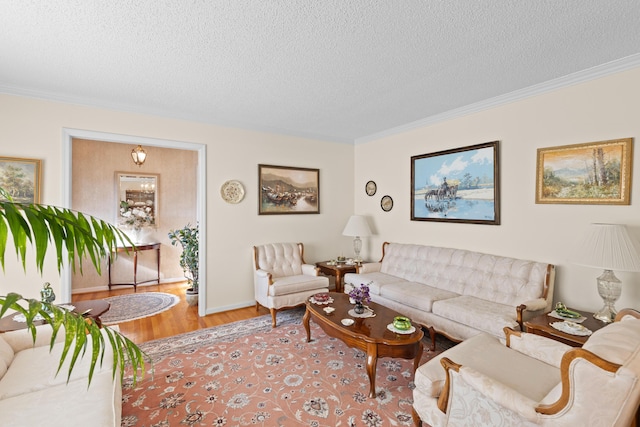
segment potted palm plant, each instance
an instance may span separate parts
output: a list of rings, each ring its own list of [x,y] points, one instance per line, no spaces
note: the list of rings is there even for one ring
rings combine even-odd
[[[39,204],[29,204],[15,203],[7,191],[0,187],[0,264],[4,271],[5,255],[9,236],[11,236],[16,253],[26,271],[27,246],[32,245],[35,250],[35,266],[42,275],[47,251],[51,246],[55,248],[58,272],[66,262],[75,272],[77,265],[82,273],[82,260],[88,257],[97,272],[101,273],[101,259],[114,252],[119,242],[132,243],[127,236],[114,226],[99,219],[68,209]],[[65,359],[69,360],[68,376],[73,369],[76,361],[82,358],[85,341],[91,341],[93,346],[88,377],[90,382],[96,365],[102,362],[102,356],[107,345],[113,348],[113,368],[119,367],[122,381],[125,373],[125,365],[130,364],[134,382],[145,374],[145,355],[136,344],[115,330],[104,327],[108,339],[104,339],[99,325],[90,319],[62,308],[50,302],[26,298],[17,293],[0,296],[0,318],[11,309],[23,314],[26,320],[26,326],[35,341],[37,332],[34,322],[37,315],[41,315],[52,329],[54,338],[61,329],[65,335],[64,350],[61,356],[60,367]]]
[[[195,305],[198,300],[199,274],[199,233],[198,226],[192,226],[188,224],[182,228],[169,231],[168,236],[170,238],[172,245],[176,246],[179,244],[182,248],[179,263],[184,272],[184,277],[188,280],[189,287],[186,292],[186,299],[189,305]]]

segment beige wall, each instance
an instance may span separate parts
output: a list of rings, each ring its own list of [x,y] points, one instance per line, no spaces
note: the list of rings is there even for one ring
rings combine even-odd
[[[196,225],[196,188],[197,152],[150,146],[143,147],[147,153],[146,162],[141,166],[134,165],[130,155],[133,145],[101,141],[87,140],[74,138],[72,145],[72,208],[95,216],[111,223],[115,223],[118,200],[116,192],[116,173],[120,172],[158,175],[158,195],[157,228],[148,230],[146,242],[161,242],[161,280],[183,278],[183,273],[179,264],[180,248],[172,245],[167,236],[168,230],[180,228],[189,223]],[[93,291],[106,288],[108,282],[107,274],[98,275],[91,267],[81,274],[74,275],[72,279],[72,292]],[[121,252],[113,264],[112,273],[113,282],[132,282],[133,278],[132,256]],[[156,251],[145,251],[138,254],[138,282],[156,278]],[[105,259],[104,268],[107,268]]]
[[[376,235],[364,240],[363,257],[379,258],[382,241],[411,242],[469,249],[554,263],[558,266],[555,299],[582,310],[597,310],[602,305],[594,284],[599,271],[571,264],[571,255],[591,222],[627,223],[636,238],[640,238],[640,186],[632,185],[632,206],[565,205],[535,205],[535,173],[537,148],[629,137],[637,138],[640,133],[637,104],[640,97],[640,69],[635,69],[456,119],[355,146],[202,124],[10,96],[0,95],[0,117],[4,118],[0,131],[5,156],[43,158],[43,199],[44,203],[59,204],[61,199],[61,131],[64,127],[207,144],[207,269],[207,311],[214,311],[251,304],[253,300],[251,245],[276,241],[303,241],[306,245],[306,259],[312,261],[331,258],[340,251],[351,253],[351,238],[341,236],[342,228],[354,210],[369,217]],[[501,154],[501,226],[493,226],[410,221],[410,156],[476,144],[499,139]],[[258,163],[319,168],[321,179],[321,215],[257,216],[257,167]],[[44,279],[30,271],[25,275],[7,251],[7,269],[0,285],[0,294],[16,290],[35,297]],[[625,285],[618,307],[640,307],[640,278],[638,273],[619,273]],[[219,187],[228,179],[237,179],[246,186],[245,200],[237,205],[227,204],[219,196]],[[391,194],[395,203],[393,210],[386,213],[380,209],[380,197]],[[370,179],[377,181],[378,191],[374,197],[365,196],[364,185]],[[57,284],[57,270],[48,263],[45,279]],[[640,150],[635,150],[634,163],[639,164]],[[636,167],[632,177],[637,185],[638,172]]]
[[[62,133],[65,128],[186,142],[206,145],[206,185],[207,233],[205,237],[208,252],[206,285],[207,291],[206,311],[210,312],[254,304],[251,247],[256,244],[283,241],[300,241],[305,243],[305,259],[313,262],[330,258],[340,252],[350,253],[352,239],[341,235],[342,230],[353,210],[353,147],[349,145],[246,130],[226,128],[199,123],[40,100],[0,94],[0,115],[3,121],[0,127],[0,138],[3,142],[3,155],[43,159],[43,203],[62,205]],[[269,164],[320,169],[320,215],[277,215],[259,216],[257,202],[258,164]],[[0,295],[12,291],[36,298],[44,280],[50,281],[59,295],[60,282],[54,263],[49,261],[43,278],[33,271],[32,262],[26,275],[8,250],[6,271],[0,282]],[[238,204],[227,204],[220,196],[220,186],[229,179],[239,180],[246,188],[245,200]]]
[[[603,305],[597,293],[595,279],[602,271],[575,265],[571,261],[572,253],[592,222],[626,223],[635,237],[640,240],[640,167],[634,167],[631,206],[561,205],[535,204],[536,153],[538,148],[630,137],[638,141],[640,126],[638,103],[640,99],[640,72],[639,68],[467,116],[355,146],[355,196],[356,212],[369,216],[377,233],[375,237],[366,241],[367,258],[378,258],[382,241],[421,243],[468,249],[553,263],[558,266],[555,299],[582,310],[596,311]],[[501,226],[410,221],[410,156],[467,146],[495,140],[500,140],[501,168]],[[624,284],[622,297],[616,306],[640,308],[640,273],[618,273]],[[379,207],[380,197],[386,194],[392,195],[395,203],[393,210],[385,214]],[[362,189],[370,178],[378,183],[378,193],[373,197],[367,197]],[[634,164],[640,166],[640,150],[635,149]]]

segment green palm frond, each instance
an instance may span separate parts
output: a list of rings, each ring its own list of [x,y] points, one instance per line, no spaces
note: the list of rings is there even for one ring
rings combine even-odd
[[[15,204],[8,193],[0,187],[0,265],[5,269],[5,252],[11,235],[16,254],[25,271],[27,267],[27,245],[33,246],[35,250],[35,267],[42,274],[48,249],[53,246],[59,273],[66,262],[75,273],[77,265],[82,274],[82,260],[88,257],[97,272],[101,274],[101,260],[111,253],[116,253],[117,244],[123,242],[133,245],[129,238],[116,227],[100,219],[67,209],[38,204]],[[59,371],[68,357],[69,363],[69,377],[78,359],[84,355],[90,341],[92,349],[89,377],[90,383],[96,366],[102,364],[105,349],[108,344],[114,349],[113,368],[119,367],[122,380],[127,362],[132,367],[134,383],[144,376],[146,355],[129,339],[115,330],[105,327],[106,342],[99,326],[93,320],[56,306],[33,299],[27,299],[16,293],[11,293],[6,296],[0,296],[0,318],[10,309],[23,314],[26,319],[26,325],[34,340],[36,336],[35,318],[39,313],[53,329],[51,347],[59,331],[64,330],[64,347],[58,369]]]

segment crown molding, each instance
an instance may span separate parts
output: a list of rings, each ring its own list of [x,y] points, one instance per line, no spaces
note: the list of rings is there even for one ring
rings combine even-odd
[[[490,109],[571,86],[601,78],[635,68],[640,67],[640,54],[635,54],[630,56],[561,77],[495,97],[435,115],[370,135],[355,139],[354,144],[359,144],[369,142],[415,129],[428,126]]]

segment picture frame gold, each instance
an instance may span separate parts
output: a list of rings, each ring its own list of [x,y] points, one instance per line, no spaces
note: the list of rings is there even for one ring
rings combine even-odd
[[[537,149],[536,182],[536,190],[535,203],[540,204],[581,204],[626,205],[630,204],[633,146],[633,137],[544,148]]]
[[[41,203],[41,184],[42,160],[37,159],[10,157],[0,157],[0,186],[12,196],[14,202],[28,204],[37,204]],[[6,199],[0,197],[0,200],[6,201]]]
[[[298,214],[320,214],[320,188],[319,169],[281,166],[258,164],[258,171],[259,182],[258,187],[259,201],[258,199],[259,215]]]

